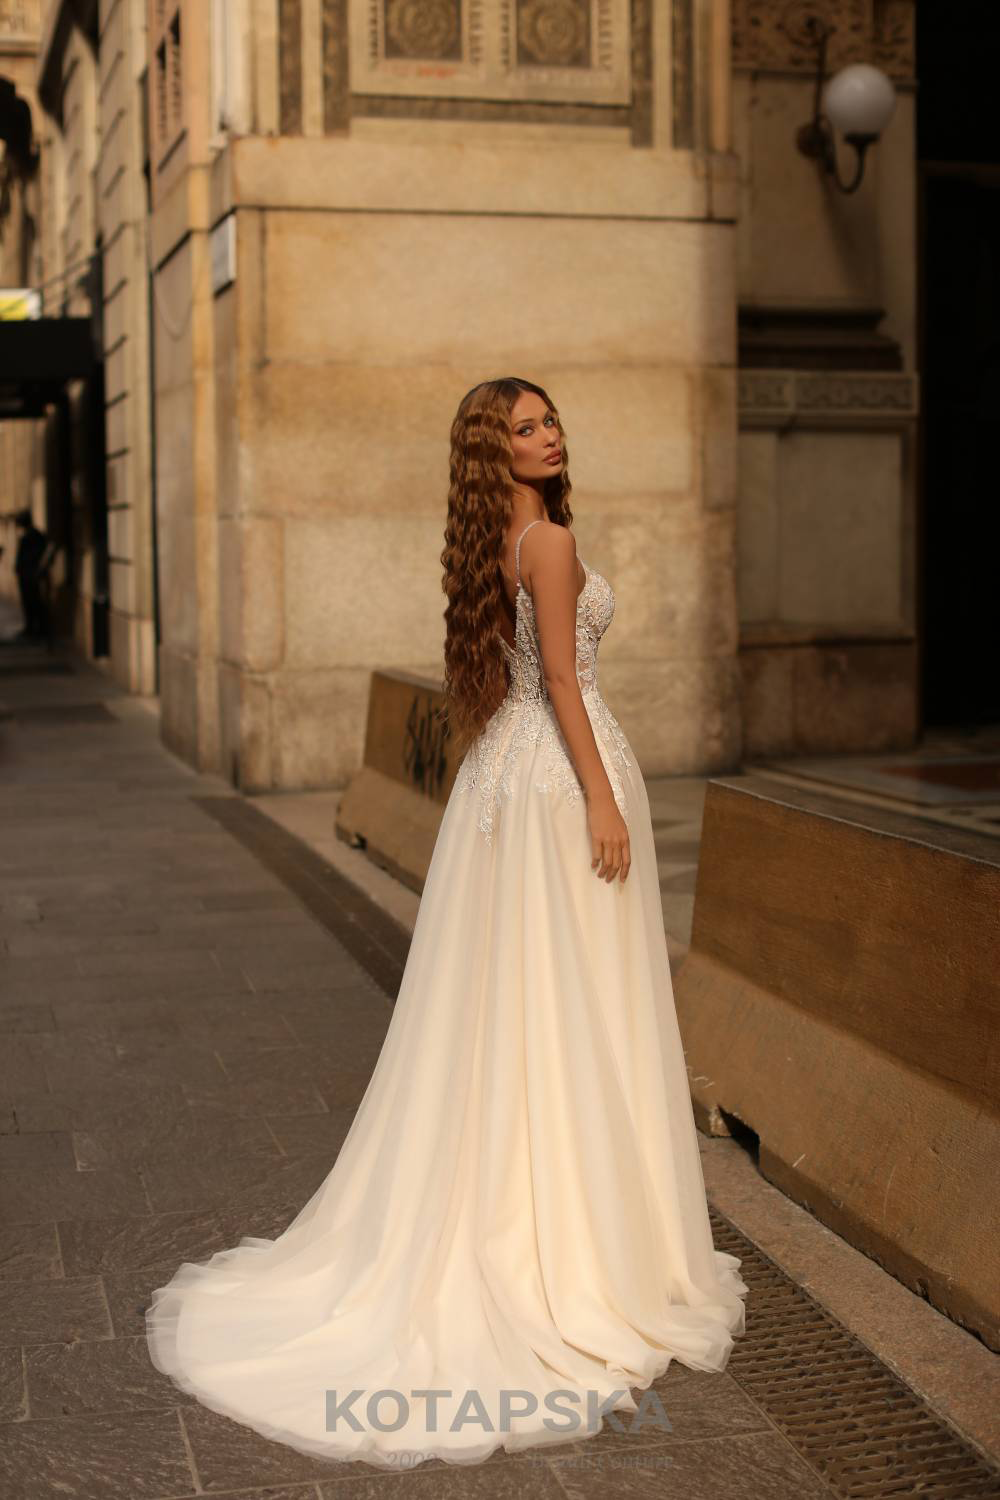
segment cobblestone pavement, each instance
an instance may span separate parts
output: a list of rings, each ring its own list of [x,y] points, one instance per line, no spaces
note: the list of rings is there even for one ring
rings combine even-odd
[[[503,1454],[471,1469],[429,1463],[406,1475],[383,1474],[362,1464],[325,1465],[277,1445],[181,1396],[149,1363],[143,1330],[148,1294],[186,1260],[282,1230],[330,1170],[379,1053],[405,948],[405,930],[358,905],[349,885],[218,780],[191,772],[159,745],[153,712],[71,658],[3,645],[0,660],[0,1494],[17,1500],[156,1500],[206,1494],[244,1500],[345,1500],[349,1497],[538,1497],[683,1496],[687,1500],[807,1500],[813,1496],[917,1493],[916,1489],[861,1488],[778,1400],[769,1372],[777,1363],[783,1383],[859,1360],[905,1413],[909,1433],[926,1432],[938,1473],[943,1455],[964,1464],[968,1489],[918,1487],[921,1494],[1000,1495],[996,1471],[713,1207],[717,1242],[744,1254],[751,1287],[749,1336],[725,1375],[704,1377],[674,1364],[657,1386],[673,1429],[606,1433],[543,1459]],[[806,1365],[794,1376],[796,1330],[808,1326],[813,1340]],[[763,1310],[780,1306],[785,1321],[778,1345]],[[817,1397],[832,1412],[839,1400],[832,1385]],[[778,1217],[788,1205],[768,1187]]]

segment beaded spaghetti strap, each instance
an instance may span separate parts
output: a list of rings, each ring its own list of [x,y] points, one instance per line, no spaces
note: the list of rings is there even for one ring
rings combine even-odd
[[[516,543],[515,556],[516,580],[518,588],[520,587],[519,557],[522,538],[533,525],[541,523],[541,517],[534,522],[530,523],[521,533]]]

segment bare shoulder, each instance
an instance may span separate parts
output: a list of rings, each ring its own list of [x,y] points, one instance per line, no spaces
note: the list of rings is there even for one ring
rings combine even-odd
[[[576,555],[576,540],[570,528],[544,519],[533,526],[527,534],[521,551],[520,570],[522,580],[530,596],[534,598],[535,582],[561,575],[568,577],[570,572],[577,578],[579,565]]]
[[[576,556],[576,539],[569,528],[545,519],[531,527],[526,534],[521,547],[522,571],[531,561],[545,563],[551,561],[559,563]]]

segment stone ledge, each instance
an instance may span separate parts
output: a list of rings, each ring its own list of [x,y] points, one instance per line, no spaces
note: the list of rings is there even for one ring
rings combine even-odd
[[[993,1163],[1000,1149],[997,1062],[988,1042],[1000,1021],[1000,1002],[991,965],[999,941],[1000,863],[996,842],[891,812],[749,777],[707,783],[691,946],[677,976],[675,994],[698,1121],[709,1132],[728,1133],[727,1117],[748,1126],[759,1139],[760,1167],[770,1181],[986,1342],[1000,1349],[1000,1272],[993,1229],[1000,1209]]]
[[[420,142],[407,145],[361,138],[235,137],[212,166],[210,222],[215,223],[234,207],[320,210],[553,216],[704,220],[712,217],[712,190],[727,186],[734,170],[731,156],[717,153],[704,162],[689,151],[672,151],[607,144],[566,143],[555,138],[549,150],[537,146],[526,154],[518,142],[495,143]]]

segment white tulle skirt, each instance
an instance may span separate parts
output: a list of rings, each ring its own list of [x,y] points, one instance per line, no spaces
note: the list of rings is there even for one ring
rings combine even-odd
[[[633,754],[622,778],[633,863],[627,882],[604,883],[592,870],[585,804],[542,789],[545,749],[527,745],[516,792],[505,804],[489,844],[478,827],[476,799],[453,791],[443,815],[394,1012],[369,1085],[331,1173],[277,1240],[250,1237],[200,1263],[186,1262],[153,1297],[145,1319],[153,1364],[207,1407],[315,1457],[401,1469],[435,1456],[453,1463],[477,1463],[493,1452],[576,1441],[599,1430],[608,1411],[637,1412],[631,1388],[647,1388],[673,1359],[697,1371],[722,1371],[745,1322],[740,1260],[714,1249],[686,1070],[674,1007],[648,798]]]

